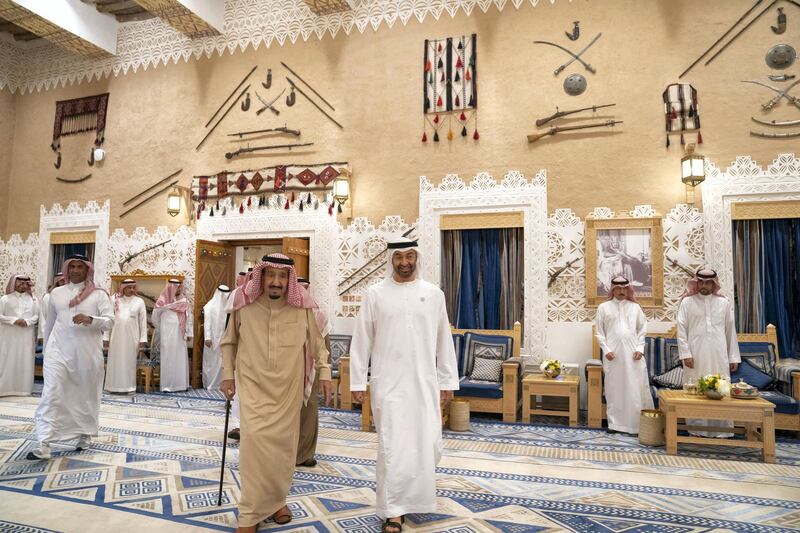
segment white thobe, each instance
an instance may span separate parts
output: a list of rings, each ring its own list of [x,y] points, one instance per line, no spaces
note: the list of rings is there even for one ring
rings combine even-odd
[[[35,350],[34,328],[37,323],[39,315],[39,307],[38,300],[27,293],[14,292],[0,297],[0,396],[25,395],[31,395],[34,380]],[[20,326],[13,324],[19,319],[25,320],[26,326]]]
[[[113,329],[110,333],[106,332],[104,339],[110,338],[106,373],[105,390],[112,392],[134,392],[136,388],[136,373],[139,350],[139,343],[147,343],[147,318],[146,307],[143,299],[137,296],[121,297],[116,297],[117,307]]]
[[[172,310],[164,308],[157,308],[152,311],[152,321],[159,330],[160,370],[160,391],[165,392],[175,392],[188,390],[189,384],[189,371],[187,341],[191,336],[191,312],[187,311],[186,334],[182,336],[180,331],[178,313]]]
[[[38,329],[37,338],[43,341],[44,337],[44,329],[47,322],[47,314],[49,303],[50,295],[49,291],[43,295],[40,303],[39,310],[39,314]]]
[[[369,287],[362,303],[350,349],[351,391],[366,391],[368,368],[372,408],[378,436],[376,510],[378,517],[387,518],[413,513],[431,513],[436,510],[435,469],[441,456],[441,430],[440,391],[459,389],[457,363],[443,293],[438,287],[423,280],[401,283],[388,279]]]
[[[646,326],[646,318],[639,304],[626,300],[618,300],[614,299],[603,303],[598,307],[595,321],[596,337],[603,352],[602,362],[604,371],[604,391],[607,407],[608,428],[613,430],[633,434],[638,434],[640,413],[642,409],[652,409],[654,405],[649,388],[647,367],[645,359],[634,360],[634,352],[644,353]],[[613,361],[606,358],[607,353],[614,353]]]
[[[113,326],[114,316],[113,307],[106,293],[97,289],[75,307],[69,307],[69,301],[80,294],[86,284],[68,284],[52,289],[47,315],[43,369],[44,383],[42,397],[35,415],[37,436],[40,443],[47,444],[58,441],[75,439],[85,435],[94,436],[98,434],[98,416],[102,393],[104,366],[102,350],[102,333]],[[78,314],[92,316],[92,323],[88,325],[73,324],[73,317]]]
[[[735,327],[733,307],[728,299],[720,296],[695,294],[682,300],[679,307],[677,321],[678,330],[677,335],[680,360],[692,358],[694,369],[684,368],[684,381],[696,383],[699,378],[708,374],[719,374],[724,378],[730,379],[730,364],[741,362]],[[733,422],[711,420],[694,419],[686,421],[688,425],[702,425],[733,428]],[[732,433],[717,434],[706,432],[690,432],[697,435],[724,438],[733,437]]]
[[[225,330],[227,314],[225,310],[229,294],[217,291],[212,299],[204,307],[204,341],[211,341],[211,346],[203,345],[203,366],[202,371],[204,387],[208,390],[219,390],[222,379],[222,358],[220,348],[220,343]]]

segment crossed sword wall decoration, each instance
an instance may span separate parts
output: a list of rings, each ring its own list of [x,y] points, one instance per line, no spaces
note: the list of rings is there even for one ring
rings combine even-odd
[[[581,58],[581,57],[588,49],[596,43],[602,35],[602,33],[598,33],[583,49],[576,53],[556,43],[545,41],[532,41],[536,44],[543,44],[555,47],[565,52],[573,58],[561,65],[554,71],[554,75],[557,76],[567,67],[576,61],[582,64],[586,70],[595,75],[597,70]]]

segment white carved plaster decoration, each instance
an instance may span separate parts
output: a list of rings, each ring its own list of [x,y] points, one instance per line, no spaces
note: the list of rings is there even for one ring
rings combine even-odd
[[[158,18],[120,24],[117,39],[117,55],[93,60],[76,56],[49,43],[19,44],[7,38],[0,44],[0,89],[8,87],[13,91],[29,92],[93,80],[160,66],[228,53],[243,52],[250,47],[270,46],[276,43],[281,47],[287,42],[294,43],[298,40],[334,38],[343,33],[375,31],[385,23],[390,29],[399,21],[404,27],[411,19],[422,23],[428,16],[437,20],[445,13],[452,18],[461,13],[468,16],[477,8],[484,13],[491,9],[502,10],[512,6],[517,10],[527,5],[536,6],[542,0],[352,0],[353,10],[322,16],[315,15],[302,0],[225,0],[224,34],[211,37],[191,39]]]
[[[738,156],[733,164],[723,171],[708,159],[706,162],[706,179],[702,186],[703,211],[705,215],[705,262],[717,269],[723,289],[731,294],[733,286],[733,271],[731,205],[737,202],[748,202],[790,200],[800,200],[800,160],[792,153],[780,154],[768,167],[763,168],[749,156]]]

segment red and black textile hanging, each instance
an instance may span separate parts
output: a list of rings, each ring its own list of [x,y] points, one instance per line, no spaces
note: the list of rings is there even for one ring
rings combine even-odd
[[[453,113],[460,113],[459,119],[463,138],[467,137],[468,124],[475,115],[477,108],[476,33],[468,36],[425,41],[423,65],[423,111],[426,116],[423,123],[423,133],[421,139],[423,143],[428,142],[428,126],[432,129],[432,140],[439,143],[439,129],[443,124],[439,115],[448,115],[449,119]],[[454,137],[451,127],[451,121],[448,119],[448,131],[442,132],[450,141]],[[473,140],[478,138],[475,117],[475,125],[473,129]],[[463,115],[465,111],[473,110],[470,118]],[[431,121],[427,116],[431,114],[435,115]]]
[[[55,151],[59,150],[61,137],[88,131],[96,131],[94,146],[99,146],[103,143],[107,109],[108,105],[109,93],[55,102],[56,109],[52,143],[51,148]]]
[[[670,135],[678,132],[681,146],[686,143],[684,133],[696,133],[696,144],[702,144],[703,140],[700,130],[700,119],[699,115],[697,91],[690,83],[675,83],[667,86],[662,95],[664,107],[666,138],[665,144],[668,149],[671,144]]]

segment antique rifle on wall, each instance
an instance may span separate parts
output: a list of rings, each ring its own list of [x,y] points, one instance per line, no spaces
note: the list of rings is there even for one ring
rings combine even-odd
[[[232,133],[228,134],[228,136],[241,138],[247,135],[254,135],[258,134],[275,132],[278,133],[283,133],[297,136],[301,136],[301,130],[296,130],[290,129],[285,126],[283,127],[273,128]]]
[[[776,133],[762,132],[754,131],[750,131],[750,135],[765,138],[772,138],[776,139],[785,138],[791,138],[800,136],[800,131],[794,132]]]
[[[566,116],[584,111],[591,110],[595,112],[599,109],[614,106],[617,104],[606,104],[604,105],[596,105],[588,107],[566,111],[561,111],[556,108],[556,112],[550,116],[539,119],[535,122],[536,126],[540,127],[544,125],[553,120]]]
[[[623,123],[623,121],[609,120],[604,122],[583,125],[567,126],[556,126],[552,127],[547,131],[543,133],[531,134],[527,135],[528,142],[532,143],[539,140],[545,136],[554,135],[561,132],[584,129],[603,127],[611,127],[617,124]]]
[[[296,147],[310,146],[314,145],[313,141],[308,143],[301,143],[281,145],[273,145],[254,147],[241,148],[233,152],[227,152],[225,155],[226,159],[231,159],[239,155],[252,152],[279,149],[285,148],[290,150]]]
[[[688,275],[693,278],[695,276],[695,272],[691,270],[687,267],[679,263],[674,259],[670,257],[665,254],[666,259],[670,262],[671,265],[681,270]]]
[[[137,257],[149,251],[160,247],[165,245],[173,239],[169,239],[162,242],[143,249],[138,252],[130,254],[124,259],[119,262],[119,270],[121,273],[124,272],[124,266],[131,261]]]
[[[572,266],[572,264],[576,262],[579,258],[577,257],[571,260],[567,261],[567,262],[564,266],[560,268],[555,270],[552,274],[550,274],[547,286],[549,289],[552,285],[562,273]]]

